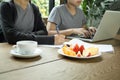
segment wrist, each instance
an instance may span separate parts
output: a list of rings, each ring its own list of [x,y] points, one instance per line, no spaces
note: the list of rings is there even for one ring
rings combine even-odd
[[[58,44],[57,43],[56,40],[56,36],[58,35],[54,35],[54,45]]]
[[[71,32],[70,34],[72,34],[76,33],[74,31],[74,29],[70,29],[70,33]]]
[[[66,33],[65,35],[69,35],[73,34],[73,29],[68,29],[67,28]]]

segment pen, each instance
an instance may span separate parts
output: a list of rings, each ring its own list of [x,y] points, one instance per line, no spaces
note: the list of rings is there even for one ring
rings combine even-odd
[[[56,28],[57,34],[59,34],[59,27],[57,25]]]

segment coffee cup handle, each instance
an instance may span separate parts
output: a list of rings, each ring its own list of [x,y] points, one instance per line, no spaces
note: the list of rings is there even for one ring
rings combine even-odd
[[[17,45],[13,45],[12,47],[14,51],[15,50],[16,52],[17,48]]]
[[[12,48],[17,48],[17,45],[13,45]]]

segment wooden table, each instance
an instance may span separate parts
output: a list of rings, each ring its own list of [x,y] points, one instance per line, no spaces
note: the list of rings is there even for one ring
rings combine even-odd
[[[39,47],[39,48],[43,49],[43,53],[42,53],[41,57],[37,57],[32,59],[24,59],[14,58],[11,54],[10,56],[9,52],[13,46],[6,43],[0,43],[0,80],[120,80],[120,36],[117,36],[115,39],[103,41],[101,42],[97,42],[97,44],[112,44],[115,50],[115,53],[103,53],[101,57],[92,59],[85,59],[87,60],[81,59],[75,59],[64,57],[62,56],[57,53],[57,49],[53,48]]]

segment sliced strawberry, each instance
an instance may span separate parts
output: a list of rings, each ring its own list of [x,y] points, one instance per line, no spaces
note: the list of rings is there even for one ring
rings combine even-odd
[[[81,52],[79,51],[78,50],[77,57],[81,57]]]
[[[87,57],[90,57],[91,55],[90,51]]]
[[[82,45],[79,47],[79,50],[82,54],[84,49],[85,51],[84,45]]]
[[[77,44],[75,44],[74,48],[73,46],[73,51],[77,53],[78,53],[79,49],[79,45]]]

